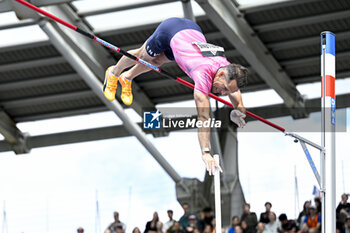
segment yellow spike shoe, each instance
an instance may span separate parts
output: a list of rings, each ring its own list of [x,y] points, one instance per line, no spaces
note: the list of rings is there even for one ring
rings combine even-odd
[[[112,67],[112,66],[108,68],[105,73],[105,78],[103,87],[103,91],[105,96],[109,101],[113,101],[115,98],[118,81],[118,77],[114,76],[111,71]]]
[[[130,81],[123,77],[123,74],[121,74],[119,78],[119,81],[122,86],[122,90],[121,97],[122,100],[125,105],[131,105],[133,101],[132,89],[131,87],[132,81]]]

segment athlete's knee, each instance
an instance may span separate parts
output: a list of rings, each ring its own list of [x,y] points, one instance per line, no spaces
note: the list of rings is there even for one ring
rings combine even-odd
[[[152,60],[152,64],[156,66],[161,66],[163,63],[162,59],[158,56],[153,59]]]
[[[156,57],[154,57],[152,65],[153,63],[156,66],[160,66],[164,64],[165,63],[170,62],[170,61],[164,54],[163,52],[162,54],[161,54]]]
[[[142,47],[138,48],[126,51],[128,52],[128,53],[133,55],[137,57],[140,57],[142,54]]]

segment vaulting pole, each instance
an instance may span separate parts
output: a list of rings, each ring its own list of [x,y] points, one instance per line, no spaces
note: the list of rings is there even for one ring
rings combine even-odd
[[[71,29],[93,40],[110,49],[114,51],[122,54],[127,57],[140,63],[165,76],[193,89],[194,89],[194,85],[159,68],[142,59],[138,58],[131,54],[99,38],[94,35],[79,28],[41,9],[23,0],[14,0],[43,15]],[[284,128],[273,123],[259,116],[248,111],[246,111],[246,115],[248,115],[282,132],[286,132]],[[226,105],[233,108],[233,104],[211,93],[209,93],[209,97],[213,98]]]

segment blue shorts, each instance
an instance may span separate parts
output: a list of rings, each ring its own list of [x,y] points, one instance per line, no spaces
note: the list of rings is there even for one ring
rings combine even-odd
[[[181,18],[169,18],[164,21],[159,25],[155,31],[148,39],[146,43],[146,50],[148,54],[152,57],[157,57],[160,53],[164,52],[166,56],[169,60],[174,60],[174,56],[172,50],[170,46],[170,42],[173,36],[178,32],[187,29],[193,29],[198,31],[202,33],[201,28],[194,22],[190,20]]]

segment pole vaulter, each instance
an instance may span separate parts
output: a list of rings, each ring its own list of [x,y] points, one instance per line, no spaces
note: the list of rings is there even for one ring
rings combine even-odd
[[[321,61],[322,91],[322,131],[322,145],[317,144],[294,133],[287,132],[284,128],[273,123],[253,113],[246,111],[246,115],[250,116],[280,131],[286,135],[295,138],[295,142],[300,142],[302,148],[306,156],[310,166],[320,187],[324,204],[322,210],[322,228],[327,233],[332,233],[335,229],[335,142],[335,37],[333,33],[329,32],[321,32],[321,48],[322,54]],[[17,2],[65,26],[99,43],[104,46],[133,60],[153,70],[190,88],[195,89],[194,85],[161,69],[160,68],[121,49],[99,38],[94,35],[79,28],[31,4],[23,0],[14,0]],[[311,146],[320,151],[321,159],[321,175],[318,171],[312,159],[309,151],[307,145]],[[208,96],[234,109],[233,104],[209,92]],[[326,156],[326,147],[328,156]]]
[[[194,89],[194,85],[161,69],[153,65],[148,62],[138,58],[131,54],[114,45],[107,42],[96,36],[77,27],[39,8],[23,0],[14,0],[47,17],[75,31],[95,41],[108,48],[129,58],[148,67],[157,72],[186,86]],[[282,132],[287,131],[282,127],[277,125],[255,114],[248,111],[246,111],[246,115],[248,115]],[[233,108],[233,104],[211,93],[209,93],[209,97],[210,97],[232,108]]]

